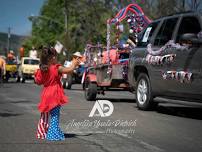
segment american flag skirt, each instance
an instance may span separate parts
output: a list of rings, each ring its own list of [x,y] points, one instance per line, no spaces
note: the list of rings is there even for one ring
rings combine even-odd
[[[49,126],[48,121],[49,117],[49,113],[48,112],[44,113],[46,112],[42,113],[41,114],[40,119],[38,124],[37,131],[37,138],[40,139],[45,139],[46,137],[46,136],[48,129]]]

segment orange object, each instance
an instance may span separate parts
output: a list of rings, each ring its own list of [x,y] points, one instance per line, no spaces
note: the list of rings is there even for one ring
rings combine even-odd
[[[20,56],[21,58],[24,57],[24,47],[22,47],[18,50],[20,51]]]
[[[112,64],[117,64],[118,62],[118,56],[117,58],[118,54],[117,56],[117,50],[113,49],[111,51],[110,49],[109,57]],[[103,53],[102,63],[105,64],[107,63],[108,57],[108,53],[109,52],[105,51]]]
[[[0,57],[0,69],[4,68],[4,66],[6,63],[4,59]]]

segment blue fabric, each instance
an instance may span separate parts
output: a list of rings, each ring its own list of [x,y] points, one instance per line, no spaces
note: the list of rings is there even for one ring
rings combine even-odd
[[[51,110],[50,112],[51,118],[50,122],[50,126],[49,126],[46,138],[48,140],[65,140],[64,133],[60,130],[59,125],[60,108],[60,106],[57,106],[57,107]]]

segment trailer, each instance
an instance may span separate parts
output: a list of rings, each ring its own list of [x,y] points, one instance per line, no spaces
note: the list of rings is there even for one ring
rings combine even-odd
[[[97,100],[96,99],[97,94],[105,94],[105,91],[111,90],[122,91],[129,91],[130,87],[128,81],[128,65],[129,61],[130,51],[134,46],[136,42],[135,42],[137,38],[137,34],[143,30],[150,22],[150,21],[144,14],[141,8],[136,4],[131,4],[121,10],[120,10],[118,14],[113,18],[107,20],[107,46],[105,47],[98,43],[97,45],[87,44],[84,54],[86,58],[86,64],[85,62],[86,69],[83,75],[82,82],[86,100],[91,101]],[[120,23],[126,18],[130,28],[130,32],[134,37],[133,42],[129,39],[127,41],[129,44],[133,43],[133,47],[127,44],[123,47],[119,47],[118,43],[119,41],[119,36],[121,32]],[[117,30],[116,37],[116,44],[113,46],[111,46],[110,35],[110,30],[112,25],[115,25]]]

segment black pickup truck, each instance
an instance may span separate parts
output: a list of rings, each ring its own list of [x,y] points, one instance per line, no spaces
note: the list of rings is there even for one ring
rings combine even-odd
[[[186,12],[164,17],[159,19],[155,20],[141,33],[139,37],[139,41],[136,48],[131,51],[129,62],[129,70],[128,77],[131,87],[135,90],[136,94],[136,100],[138,108],[143,110],[147,110],[157,105],[158,103],[153,101],[154,98],[158,96],[179,100],[184,100],[198,102],[202,102],[202,31],[202,14],[195,12]]]

